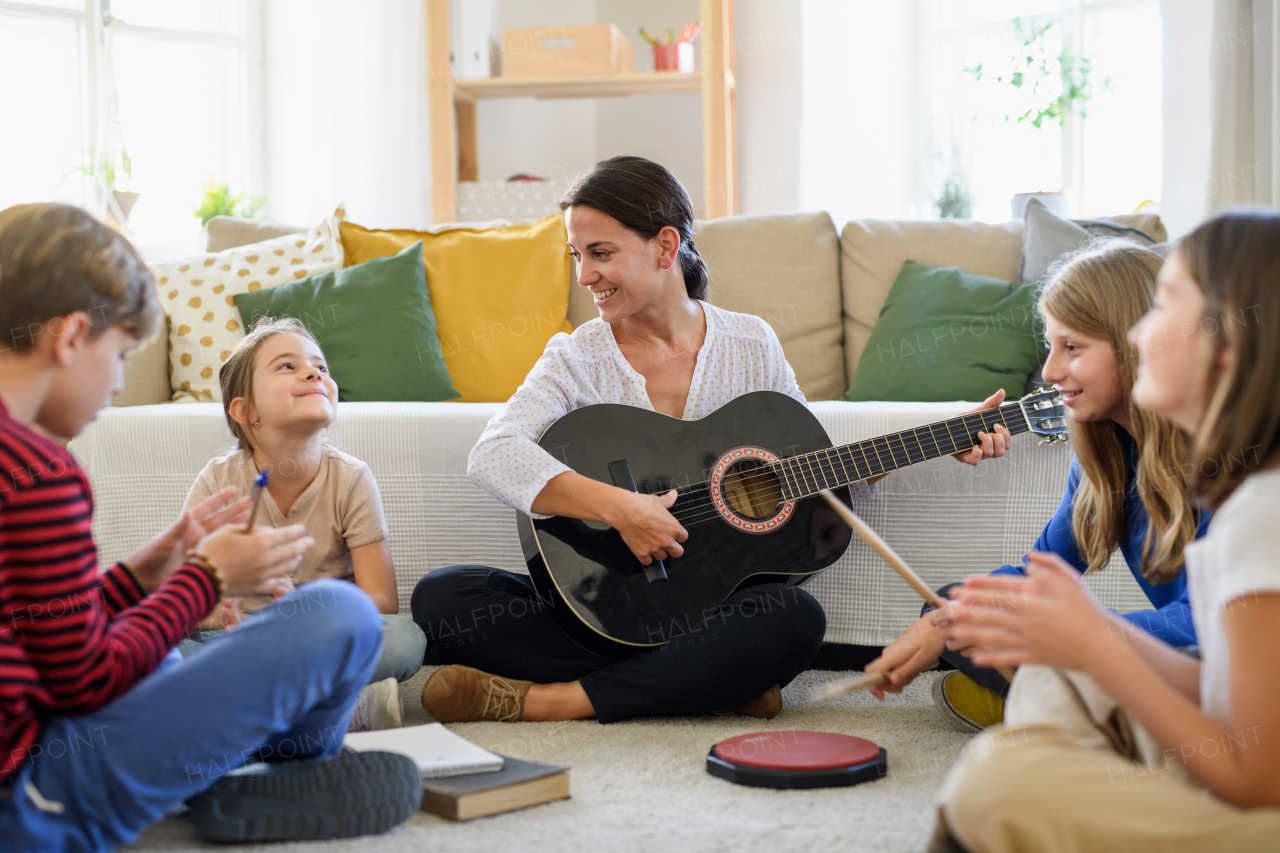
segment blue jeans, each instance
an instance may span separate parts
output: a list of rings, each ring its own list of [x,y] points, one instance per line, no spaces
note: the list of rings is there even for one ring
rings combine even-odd
[[[6,850],[101,851],[134,841],[141,830],[211,784],[221,775],[255,758],[266,761],[337,754],[361,689],[367,684],[382,651],[382,624],[369,597],[349,583],[325,580],[314,582],[252,615],[236,631],[211,641],[198,655],[185,660],[174,652],[151,674],[106,707],[86,716],[50,718],[12,785],[0,792],[0,837]]]
[[[410,616],[382,614],[383,634],[383,651],[370,683],[393,677],[399,682],[409,681],[423,666],[427,642],[424,632]]]
[[[383,651],[369,683],[381,681],[392,676],[399,682],[405,682],[412,678],[422,667],[427,643],[423,630],[409,617],[397,615],[382,614]],[[192,656],[204,645],[226,632],[219,630],[197,630],[177,647],[184,657]]]

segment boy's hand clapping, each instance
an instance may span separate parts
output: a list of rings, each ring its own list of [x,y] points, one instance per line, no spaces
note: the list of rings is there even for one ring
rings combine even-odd
[[[288,576],[297,566],[306,550],[314,541],[300,524],[284,528],[256,527],[249,534],[242,531],[251,506],[249,497],[236,499],[237,489],[229,486],[183,513],[175,523],[123,562],[149,595],[183,563],[187,551],[195,547],[215,562],[224,578],[227,595],[266,594],[278,597],[292,591],[293,585]]]
[[[228,524],[242,524],[246,521],[249,508],[249,498],[234,500],[238,490],[234,487],[228,487],[206,499],[182,514],[168,529],[142,547],[123,562],[148,595],[159,587],[184,561],[186,552],[197,545],[209,532]]]
[[[227,525],[205,536],[197,545],[198,550],[214,561],[223,576],[227,596],[255,594],[275,595],[280,586],[297,567],[306,551],[316,541],[306,534],[306,528],[300,524],[282,528],[256,527],[248,534],[239,525]]]

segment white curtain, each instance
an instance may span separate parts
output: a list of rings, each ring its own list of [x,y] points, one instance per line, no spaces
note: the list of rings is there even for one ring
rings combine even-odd
[[[1211,169],[1209,188],[1211,213],[1234,206],[1280,206],[1280,22],[1280,0],[1215,0],[1212,45],[1211,90],[1212,116]]]

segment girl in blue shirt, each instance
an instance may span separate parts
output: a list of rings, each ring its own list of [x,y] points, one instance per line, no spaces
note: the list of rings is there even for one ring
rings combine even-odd
[[[1035,544],[1034,550],[1056,553],[1081,572],[1101,570],[1117,547],[1154,608],[1125,615],[1132,623],[1174,646],[1195,645],[1182,562],[1183,547],[1203,533],[1207,524],[1189,500],[1186,436],[1163,417],[1138,409],[1130,399],[1138,362],[1125,334],[1148,311],[1162,258],[1123,239],[1099,244],[1074,255],[1051,278],[1038,301],[1050,350],[1042,375],[1062,393],[1069,416],[1070,440],[1075,453],[1062,503]],[[1008,682],[994,670],[974,666],[961,650],[948,651],[931,612],[927,613],[866,668],[868,672],[889,672],[889,683],[871,691],[882,699],[884,692],[900,692],[921,671],[944,659],[961,671],[939,678],[934,685],[934,701],[950,724],[962,730],[977,730],[1000,721]],[[1021,566],[1004,566],[995,573],[1023,573]]]

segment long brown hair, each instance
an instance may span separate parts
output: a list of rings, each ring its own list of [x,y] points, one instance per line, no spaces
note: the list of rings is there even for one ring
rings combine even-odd
[[[1113,351],[1138,455],[1135,487],[1150,519],[1142,546],[1142,574],[1152,584],[1174,579],[1182,568],[1184,547],[1195,539],[1198,523],[1183,465],[1188,456],[1185,434],[1168,420],[1134,406],[1131,393],[1136,375],[1137,355],[1127,340],[1127,332],[1149,310],[1161,257],[1127,240],[1110,240],[1091,246],[1072,256],[1046,284],[1039,301],[1039,310],[1078,334],[1108,343]],[[1126,505],[1130,463],[1122,437],[1123,427],[1110,420],[1068,424],[1070,439],[1083,474],[1074,497],[1073,532],[1090,572],[1106,564],[1127,528]]]
[[[709,269],[693,243],[693,205],[685,188],[671,172],[659,164],[638,156],[617,156],[597,163],[589,170],[576,178],[574,183],[558,203],[562,212],[575,205],[590,207],[608,215],[646,240],[653,240],[664,226],[672,226],[681,238],[678,256],[688,296],[695,299],[706,299],[709,283]]]
[[[250,432],[230,415],[231,404],[235,398],[242,397],[251,405],[253,400],[253,375],[258,351],[269,338],[282,334],[294,334],[309,339],[319,347],[319,342],[301,321],[291,317],[274,318],[268,316],[259,318],[242,339],[236,343],[227,359],[219,369],[219,380],[226,421],[237,440],[239,449],[252,453],[254,449],[250,440]]]
[[[1270,211],[1226,214],[1204,223],[1184,239],[1177,250],[1186,269],[1204,293],[1207,303],[1200,331],[1213,335],[1215,364],[1225,350],[1231,354],[1224,368],[1210,371],[1209,406],[1193,439],[1193,485],[1196,495],[1212,508],[1220,507],[1249,474],[1280,464],[1280,321],[1280,216]]]

